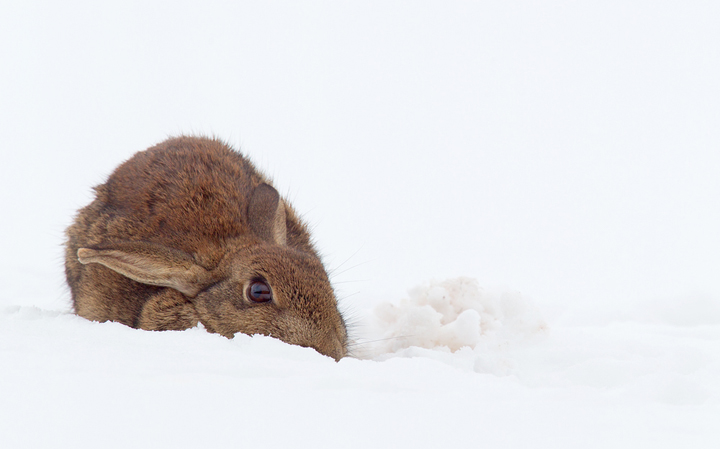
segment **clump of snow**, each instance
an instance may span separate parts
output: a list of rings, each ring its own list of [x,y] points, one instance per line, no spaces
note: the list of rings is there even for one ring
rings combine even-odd
[[[433,281],[409,291],[409,297],[397,303],[385,302],[377,306],[371,319],[369,342],[359,345],[358,357],[383,360],[393,357],[407,357],[424,356],[470,367],[475,371],[507,374],[513,364],[503,354],[509,347],[545,333],[547,326],[534,304],[518,292],[510,291],[489,291],[481,287],[475,279],[463,277],[440,281]]]

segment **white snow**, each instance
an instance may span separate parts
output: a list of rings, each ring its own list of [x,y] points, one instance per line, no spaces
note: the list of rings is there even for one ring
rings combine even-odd
[[[433,2],[399,1],[339,2],[111,1],[107,2],[26,0],[0,3],[0,366],[0,448],[396,447],[419,448],[720,448],[720,162],[720,3],[699,1],[509,2]],[[261,336],[238,335],[232,340],[196,328],[180,332],[145,332],[112,323],[94,323],[72,315],[63,273],[63,232],[76,210],[91,200],[91,188],[135,152],[177,133],[216,134],[248,154],[309,221],[350,323],[353,356],[336,362],[313,351]]]
[[[518,342],[547,335],[547,325],[533,304],[517,292],[503,291],[492,293],[481,288],[476,280],[468,278],[459,278],[433,283],[409,291],[409,297],[396,304],[389,302],[378,305],[370,321],[369,342],[359,342],[357,356],[375,358],[381,360],[398,355],[411,357],[419,354],[443,360],[456,361],[473,357],[475,371],[507,374],[509,361],[497,358],[502,352]],[[422,351],[428,349],[436,352]]]
[[[385,322],[386,332],[417,330],[416,336],[399,340],[403,349],[384,354],[378,350],[372,359],[345,358],[338,363],[307,348],[288,345],[272,338],[238,334],[232,341],[197,328],[181,332],[150,332],[134,330],[115,323],[93,323],[68,313],[27,306],[8,307],[0,313],[0,355],[2,359],[0,425],[3,447],[203,447],[247,445],[254,447],[312,446],[369,447],[432,447],[440,445],[455,447],[714,447],[720,437],[720,324],[681,326],[659,323],[617,322],[601,325],[539,327],[536,312],[515,295],[510,310],[478,313],[478,298],[491,305],[495,299],[482,295],[472,281],[464,279],[415,290],[411,296],[423,302],[443,288],[468,305],[434,341],[420,338],[419,330],[439,331],[442,320],[425,320],[417,303],[394,307],[409,311],[403,328],[392,328],[400,321]],[[490,316],[488,330],[482,328],[480,316]]]

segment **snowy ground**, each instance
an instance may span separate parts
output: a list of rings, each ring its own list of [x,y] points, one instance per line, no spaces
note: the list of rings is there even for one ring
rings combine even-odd
[[[720,5],[704,1],[510,2],[164,2],[8,1],[0,4],[0,245],[0,448],[89,447],[263,447],[720,448],[720,52]],[[90,201],[90,188],[133,153],[177,133],[215,134],[247,152],[309,221],[350,321],[354,355],[337,363],[312,351],[265,337],[238,335],[232,341],[197,328],[182,332],[143,332],[112,323],[92,323],[71,314],[62,271],[63,231],[78,208]]]
[[[487,312],[507,302],[500,294],[496,301],[465,297],[461,302],[487,311],[480,314],[470,307],[472,320],[442,334],[439,323],[418,317],[422,299],[417,297],[394,307],[403,325],[378,318],[376,324],[387,332],[404,331],[413,341],[397,352],[386,352],[391,344],[361,358],[345,358],[338,363],[309,349],[292,346],[267,337],[238,335],[231,341],[197,328],[182,332],[143,332],[113,323],[92,323],[71,314],[31,307],[9,307],[0,313],[0,353],[3,361],[0,418],[3,447],[518,447],[608,447],[647,448],[715,447],[720,438],[720,323],[682,326],[662,321],[642,322],[627,320],[581,325],[540,323],[521,298],[510,299],[512,310]],[[456,281],[427,289],[435,295],[458,293],[464,283]],[[490,331],[473,335],[472,329],[480,316]],[[453,353],[446,345],[459,337],[467,344]],[[387,309],[379,313],[387,320]]]

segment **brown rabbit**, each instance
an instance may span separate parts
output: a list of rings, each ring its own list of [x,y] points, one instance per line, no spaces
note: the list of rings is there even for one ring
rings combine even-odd
[[[338,360],[347,353],[347,333],[327,274],[311,243],[309,233],[292,208],[246,158],[218,140],[195,137],[181,137],[170,139],[135,155],[116,169],[105,184],[95,187],[96,199],[79,212],[75,221],[67,230],[65,269],[76,313],[88,319],[99,321],[116,321],[132,327],[150,330],[183,330],[202,323],[206,329],[231,338],[237,332],[269,335],[289,343],[309,347]]]

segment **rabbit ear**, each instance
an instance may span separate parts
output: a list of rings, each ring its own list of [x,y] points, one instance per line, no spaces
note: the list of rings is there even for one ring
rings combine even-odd
[[[263,183],[255,188],[250,199],[248,214],[250,227],[254,233],[264,241],[281,245],[285,245],[287,240],[287,235],[285,209],[285,205],[276,189],[267,184]]]
[[[122,275],[140,283],[157,286],[168,287],[175,289],[190,297],[194,297],[202,290],[215,281],[210,272],[195,263],[187,253],[160,245],[143,242],[122,242],[100,249],[80,248],[77,253],[79,262],[83,264],[98,263],[107,267]]]

